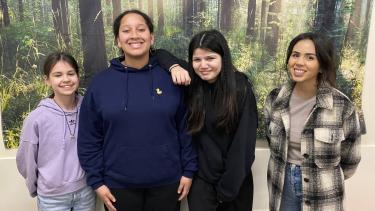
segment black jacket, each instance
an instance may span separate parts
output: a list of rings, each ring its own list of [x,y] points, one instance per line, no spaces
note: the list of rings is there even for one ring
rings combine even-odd
[[[213,184],[216,188],[217,192],[217,197],[219,201],[231,201],[236,198],[239,191],[244,181],[251,172],[251,167],[255,157],[256,133],[258,124],[257,107],[255,98],[251,85],[244,73],[236,72],[236,84],[238,107],[237,106],[238,118],[237,127],[229,133],[226,133],[222,130],[216,128],[216,116],[214,101],[209,95],[205,101],[206,109],[205,123],[203,129],[197,134],[193,136],[193,141],[198,149],[198,172],[197,176],[209,183]],[[177,63],[186,68],[190,67],[184,61],[176,58],[168,52],[164,50],[157,50],[156,55],[161,66],[167,69]],[[215,83],[206,86],[207,89],[215,89]]]

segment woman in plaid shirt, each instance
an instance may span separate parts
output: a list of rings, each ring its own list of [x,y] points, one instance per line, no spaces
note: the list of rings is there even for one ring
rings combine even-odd
[[[331,42],[321,34],[313,33],[303,33],[294,38],[290,43],[287,52],[286,64],[291,80],[282,86],[271,91],[266,101],[265,108],[265,119],[267,135],[271,155],[269,160],[267,176],[270,201],[269,202],[270,210],[294,211],[307,210],[343,210],[344,188],[344,180],[350,178],[354,173],[360,161],[360,144],[361,130],[358,115],[353,104],[348,97],[335,88],[336,69],[334,48]]]

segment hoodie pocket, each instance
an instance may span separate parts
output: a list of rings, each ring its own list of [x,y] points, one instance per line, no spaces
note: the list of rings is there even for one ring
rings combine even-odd
[[[113,178],[122,182],[133,184],[153,184],[176,178],[181,174],[181,165],[180,167],[178,148],[168,145],[162,145],[158,146],[136,147],[121,147],[112,166],[109,170],[110,174]]]
[[[337,166],[339,163],[341,158],[340,153],[341,155],[341,141],[344,140],[344,134],[342,129],[320,128],[314,128],[314,152],[315,164],[320,168],[325,168]]]

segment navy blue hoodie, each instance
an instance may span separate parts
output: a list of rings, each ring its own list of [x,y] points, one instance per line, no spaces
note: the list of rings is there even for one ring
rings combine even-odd
[[[159,66],[155,58],[151,57],[149,64],[139,70],[124,66],[121,62],[124,58],[115,58],[108,69],[97,74],[92,81],[85,95],[81,106],[78,139],[78,151],[79,159],[83,169],[87,172],[87,183],[95,189],[105,184],[110,188],[153,187],[171,184],[179,181],[181,176],[192,177],[197,168],[197,160],[196,153],[192,145],[191,137],[186,132],[186,111],[182,87],[174,86],[169,73]]]

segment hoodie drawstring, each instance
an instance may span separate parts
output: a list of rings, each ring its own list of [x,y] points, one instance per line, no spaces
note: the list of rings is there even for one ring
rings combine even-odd
[[[155,94],[154,79],[154,74],[152,70],[152,66],[150,63],[148,66],[149,68],[151,80],[151,96],[154,103],[155,98]]]
[[[124,110],[127,111],[129,94],[128,92],[128,88],[129,84],[128,86],[129,78],[128,68],[129,67],[125,66],[125,71],[126,75],[125,73],[126,80],[125,95],[125,105]]]

